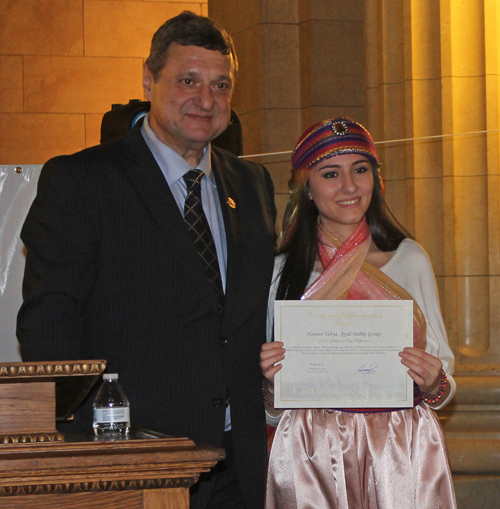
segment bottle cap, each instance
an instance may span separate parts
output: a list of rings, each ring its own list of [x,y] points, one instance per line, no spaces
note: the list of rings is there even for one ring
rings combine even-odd
[[[103,375],[103,379],[106,380],[117,380],[118,378],[118,374],[114,373],[108,374],[107,373]]]

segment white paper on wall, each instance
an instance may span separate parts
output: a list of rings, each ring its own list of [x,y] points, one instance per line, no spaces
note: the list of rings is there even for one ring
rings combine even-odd
[[[22,282],[25,264],[24,246],[20,238],[20,232],[26,216],[36,193],[36,186],[42,165],[6,165],[0,167],[0,362],[16,362],[21,360],[18,343],[15,335],[17,313],[22,302]]]

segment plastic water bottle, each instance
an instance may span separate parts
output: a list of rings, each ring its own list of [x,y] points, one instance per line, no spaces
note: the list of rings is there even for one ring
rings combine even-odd
[[[126,396],[118,382],[118,374],[104,374],[102,384],[97,394],[93,404],[94,413],[93,428],[96,436],[104,438],[112,438],[127,437],[130,429],[130,415],[129,402]]]

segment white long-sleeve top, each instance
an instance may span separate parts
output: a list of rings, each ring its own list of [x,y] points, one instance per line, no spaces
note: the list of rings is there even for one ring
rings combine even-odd
[[[409,293],[419,306],[426,320],[426,351],[440,359],[447,374],[450,387],[450,392],[447,398],[442,401],[439,406],[433,408],[437,410],[445,406],[453,397],[456,390],[456,383],[452,376],[454,369],[454,357],[448,343],[445,327],[441,313],[435,277],[429,257],[423,248],[416,242],[410,239],[404,239],[389,262],[379,269],[383,272]],[[267,324],[267,342],[271,341],[274,324],[274,304],[281,272],[285,259],[285,255],[276,256],[272,284],[269,297]],[[280,419],[267,415],[268,424],[276,426]],[[309,284],[316,280],[320,273],[312,271]]]

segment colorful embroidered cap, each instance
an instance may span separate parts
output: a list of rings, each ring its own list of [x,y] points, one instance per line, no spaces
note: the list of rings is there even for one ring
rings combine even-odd
[[[301,170],[310,169],[313,165],[326,158],[342,154],[358,153],[367,157],[377,167],[379,162],[374,143],[370,134],[361,124],[347,117],[335,117],[321,122],[308,129],[300,138],[292,155],[292,166],[294,170]]]

